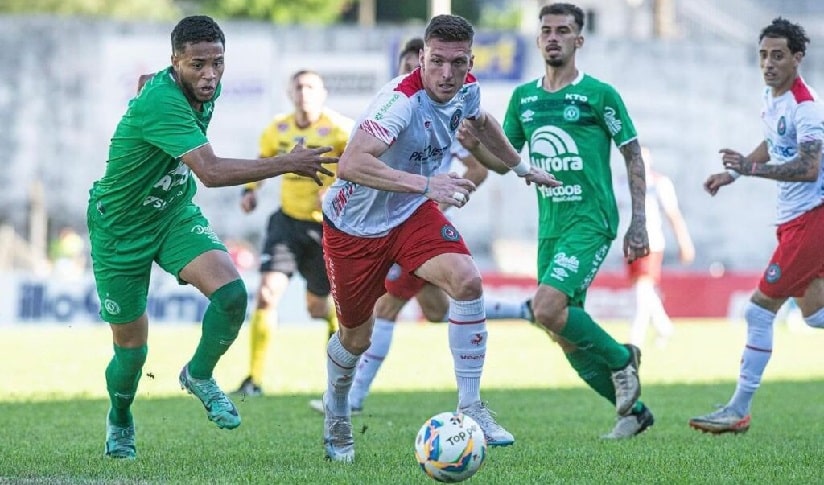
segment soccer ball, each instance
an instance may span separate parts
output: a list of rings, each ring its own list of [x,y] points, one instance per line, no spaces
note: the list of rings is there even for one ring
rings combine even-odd
[[[422,469],[428,476],[439,482],[453,483],[466,480],[477,472],[484,462],[487,445],[483,432],[475,420],[461,412],[442,412],[428,419],[419,430],[415,443],[415,452],[416,458]]]

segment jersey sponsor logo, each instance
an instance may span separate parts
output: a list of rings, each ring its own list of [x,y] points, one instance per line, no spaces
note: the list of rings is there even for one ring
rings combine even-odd
[[[402,96],[398,93],[394,93],[392,97],[378,109],[373,118],[376,120],[382,120],[386,114],[389,110]]]
[[[331,202],[332,208],[335,212],[335,216],[339,216],[342,212],[350,197],[355,190],[356,184],[351,182],[347,182],[334,196]],[[330,277],[330,281],[332,280]]]
[[[784,116],[781,116],[778,121],[777,126],[777,133],[782,136],[786,133],[786,121]]]
[[[586,102],[588,101],[588,97],[587,96],[573,93],[570,93],[565,95],[565,100],[576,101]]]
[[[555,267],[552,271],[552,277],[563,281],[564,280],[568,277],[569,277],[569,273],[564,269],[559,267]]]
[[[780,158],[786,160],[790,159],[795,157],[797,153],[797,147],[792,146],[778,145],[774,144],[772,140],[767,139],[768,151],[775,154]]]
[[[766,282],[771,284],[776,282],[780,279],[781,275],[781,269],[779,265],[775,263],[771,263],[768,267],[765,272],[764,277]]]
[[[574,122],[579,120],[580,116],[580,112],[579,108],[575,105],[565,106],[563,113],[563,116],[566,121]]]
[[[604,112],[604,116],[605,122],[610,133],[614,136],[622,130],[622,123],[620,119],[618,119],[616,110],[611,107],[606,107]]]
[[[450,119],[450,128],[452,131],[456,130],[461,120],[462,115],[462,111],[459,107],[452,115]]]
[[[331,128],[327,127],[319,127],[317,130],[317,134],[321,137],[325,137],[331,133]]]
[[[425,149],[421,151],[416,151],[411,154],[409,158],[410,161],[425,163],[432,159],[437,160],[441,160],[449,147],[434,147],[428,144]]]
[[[446,224],[442,227],[441,232],[442,238],[447,241],[457,241],[460,239],[460,235],[456,229],[450,224]]]
[[[549,172],[572,171],[579,171],[584,169],[583,160],[579,155],[579,150],[575,141],[566,131],[555,126],[544,126],[537,129],[532,135],[530,142],[530,155],[532,164]]]
[[[212,227],[210,226],[195,225],[190,232],[199,235],[204,235],[208,237],[212,242],[218,244],[222,244],[219,238]]]
[[[566,202],[578,202],[582,200],[583,189],[580,185],[577,184],[573,185],[567,185],[556,187],[539,187],[538,189],[540,194],[545,198],[551,198],[553,203]]]
[[[534,102],[538,100],[538,96],[536,95],[531,95],[533,96],[528,96],[520,98],[520,103],[521,105],[530,103]]]
[[[284,132],[288,131],[289,127],[288,123],[281,123],[277,124],[277,130],[280,132]]]
[[[181,162],[179,162],[178,166],[173,170],[164,175],[161,179],[153,185],[153,189],[158,189],[162,192],[167,193],[176,187],[184,185],[188,182],[190,175],[190,170],[188,166]],[[142,203],[143,206],[150,206],[156,209],[164,210],[169,201],[168,195],[154,193],[157,195],[150,195],[145,198]],[[182,191],[174,195],[175,196],[182,195]]]

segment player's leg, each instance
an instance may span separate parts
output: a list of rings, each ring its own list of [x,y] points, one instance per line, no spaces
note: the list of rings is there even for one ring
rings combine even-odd
[[[326,329],[327,341],[338,329],[339,325],[336,308],[330,297],[331,289],[326,270],[321,242],[319,238],[322,233],[322,225],[318,223],[302,221],[295,221],[295,225],[301,230],[296,231],[297,244],[294,248],[299,272],[307,282],[307,311],[312,318],[323,319],[326,323]]]
[[[532,304],[535,320],[547,330],[557,335],[575,347],[595,354],[604,360],[610,371],[615,388],[617,413],[623,416],[631,412],[640,394],[640,383],[637,371],[640,353],[636,346],[620,344],[592,319],[582,306],[586,289],[594,277],[609,248],[610,240],[589,232],[578,232],[557,240],[540,240],[539,245],[539,286]]]
[[[393,251],[397,262],[407,270],[414,270],[416,275],[443,289],[451,299],[449,314],[448,334],[458,389],[458,409],[476,420],[483,430],[489,445],[504,446],[514,443],[514,437],[498,424],[480,398],[480,383],[485,359],[487,343],[486,317],[484,308],[481,277],[476,265],[458,232],[433,203],[426,203],[400,227],[401,233]]]
[[[179,378],[181,386],[200,399],[207,411],[208,418],[221,428],[232,429],[240,425],[241,419],[235,406],[217,385],[212,376],[213,371],[218,361],[236,339],[245,317],[248,297],[245,285],[226,250],[196,206],[191,206],[171,225],[157,256],[157,262],[166,271],[176,276],[181,283],[190,283],[210,300],[203,317],[201,338],[191,360],[183,366]]]
[[[100,303],[100,317],[111,325],[113,345],[113,355],[105,371],[106,386],[110,402],[106,423],[105,455],[114,458],[134,459],[136,455],[136,441],[134,420],[131,410],[147,355],[148,320],[145,313],[152,258],[156,245],[154,236],[125,238],[106,233],[104,225],[97,223],[98,213],[90,214],[89,225],[93,271]]]
[[[262,385],[265,366],[273,329],[277,327],[278,319],[278,305],[287,288],[291,275],[296,271],[297,265],[294,249],[294,237],[290,219],[280,211],[276,211],[269,218],[260,258],[260,280],[256,298],[255,308],[251,314],[249,328],[249,372],[235,393],[246,395],[262,395]]]
[[[689,422],[690,426],[701,431],[713,433],[739,433],[747,431],[750,427],[752,402],[772,353],[773,343],[773,328],[776,314],[787,298],[796,296],[803,315],[813,319],[824,300],[821,294],[821,285],[816,281],[824,275],[824,263],[820,256],[820,242],[824,236],[824,211],[820,207],[778,227],[778,245],[745,311],[747,327],[747,338],[741,358],[739,376],[734,394],[727,404],[715,412],[692,418]]]
[[[392,263],[385,248],[386,238],[360,238],[349,235],[325,223],[323,229],[323,252],[333,297],[337,305],[340,326],[339,331],[330,338],[327,345],[327,387],[322,399],[324,412],[324,428],[323,437],[326,456],[333,461],[352,462],[355,455],[349,398],[349,393],[359,356],[369,347],[375,301],[384,293],[384,277]]]

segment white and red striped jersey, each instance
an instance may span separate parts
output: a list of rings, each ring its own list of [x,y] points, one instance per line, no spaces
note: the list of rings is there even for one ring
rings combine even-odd
[[[409,74],[397,77],[383,87],[357,122],[355,130],[363,130],[386,143],[390,147],[378,158],[393,169],[426,176],[448,172],[451,166],[452,148],[457,128],[464,119],[478,117],[480,113],[480,92],[476,79],[469,73],[464,85],[449,102],[439,103],[430,98],[424,90],[420,68]],[[383,191],[339,179],[331,186],[324,198],[323,207],[324,216],[338,229],[351,235],[366,237],[381,237],[409,218],[427,199],[421,194]]]

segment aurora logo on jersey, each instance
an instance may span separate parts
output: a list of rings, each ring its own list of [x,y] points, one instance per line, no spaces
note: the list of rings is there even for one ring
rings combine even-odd
[[[575,171],[583,170],[583,160],[579,155],[579,150],[574,139],[564,130],[555,126],[543,126],[533,132],[530,142],[530,156],[532,164],[542,168],[548,172]]]
[[[622,130],[622,124],[621,120],[617,117],[617,113],[615,109],[611,107],[606,107],[604,111],[604,120],[611,135],[615,135]]]
[[[778,121],[777,126],[777,131],[778,135],[783,136],[786,132],[786,121],[784,116],[781,116]]]
[[[462,115],[462,111],[459,107],[453,114],[450,119],[450,128],[452,131],[456,130],[461,120]]]
[[[457,241],[460,239],[460,235],[456,229],[450,224],[445,224],[441,230],[441,234],[444,240],[451,241]]]

